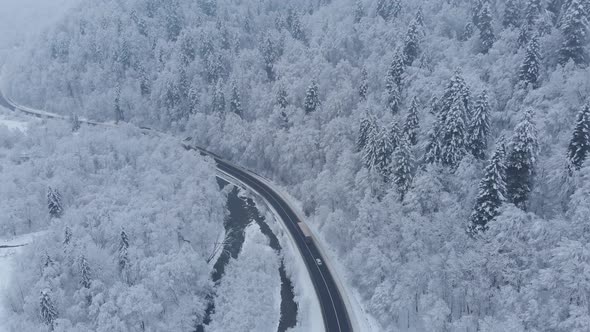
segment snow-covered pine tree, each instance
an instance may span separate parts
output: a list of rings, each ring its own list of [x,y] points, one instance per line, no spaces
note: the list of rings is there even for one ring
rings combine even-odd
[[[490,112],[488,98],[486,89],[478,97],[474,108],[469,127],[469,136],[467,142],[467,149],[474,157],[481,160],[485,159],[486,155],[488,137],[490,129],[489,112]]]
[[[372,133],[379,130],[375,121],[374,117],[370,116],[367,111],[363,118],[361,119],[359,131],[359,135],[357,139],[357,151],[363,151],[368,143]]]
[[[64,239],[63,244],[65,245],[69,245],[72,237],[72,231],[70,227],[68,226],[66,226],[64,232]]]
[[[358,24],[365,15],[365,10],[363,4],[360,0],[357,0],[355,3],[354,14],[354,22]]]
[[[304,108],[307,115],[318,110],[321,105],[321,102],[319,96],[319,87],[317,82],[314,78],[310,85],[307,89],[305,98],[304,103]]]
[[[461,98],[458,96],[454,101],[450,109],[447,113],[444,120],[441,124],[441,138],[440,142],[441,150],[440,158],[442,164],[450,167],[455,168],[466,154],[466,147],[467,135],[465,122],[467,117],[465,106]]]
[[[526,85],[530,84],[533,88],[537,88],[539,85],[539,79],[541,62],[539,50],[538,37],[532,37],[529,42],[526,51],[525,58],[520,68],[519,73],[519,77],[520,81]]]
[[[466,41],[470,39],[473,36],[474,32],[474,27],[472,22],[467,22],[463,29],[463,31],[460,37],[461,42],[462,41]]]
[[[420,51],[420,41],[422,34],[420,25],[415,18],[410,24],[407,32],[405,38],[403,52],[403,56],[405,61],[405,65],[410,66],[418,56]]]
[[[528,198],[532,188],[534,172],[538,150],[537,131],[533,119],[533,112],[529,109],[525,114],[522,120],[515,128],[506,162],[506,172],[507,194],[508,200],[520,208],[526,211]]]
[[[72,113],[70,116],[70,121],[72,132],[76,132],[80,129],[81,125],[81,123],[77,114],[78,113]]]
[[[551,13],[551,17],[553,25],[557,25],[558,22],[561,15],[562,9],[564,5],[565,0],[549,0],[546,7],[549,12]],[[567,0],[567,3],[571,1]]]
[[[405,195],[410,188],[413,178],[412,170],[413,166],[413,156],[410,147],[410,143],[406,137],[402,137],[399,141],[395,154],[395,160],[393,168],[393,181],[400,196],[400,200],[404,199]]]
[[[115,92],[114,109],[114,113],[115,123],[119,123],[120,121],[124,121],[124,117],[122,108],[121,107],[120,103],[121,88],[119,83],[116,84]]]
[[[283,109],[287,108],[288,104],[288,95],[286,90],[283,84],[281,82],[278,87],[276,98],[276,101],[279,107]]]
[[[469,2],[471,5],[470,11],[471,13],[471,17],[472,17],[471,21],[474,25],[476,27],[479,29],[479,25],[480,13],[484,6],[489,3],[489,0],[473,0]]]
[[[441,149],[439,134],[438,124],[435,124],[433,128],[429,131],[428,136],[428,142],[426,146],[424,158],[424,162],[429,164],[440,163]]]
[[[403,133],[405,137],[411,145],[417,145],[417,134],[419,126],[418,109],[418,100],[416,96],[412,100],[410,108],[404,124]]]
[[[305,35],[302,28],[301,23],[300,17],[298,11],[291,7],[288,11],[286,20],[287,28],[291,34],[291,36],[295,39],[305,42]]]
[[[527,45],[530,40],[531,36],[533,36],[533,34],[532,30],[528,24],[525,24],[521,26],[517,39],[517,43],[519,47],[523,47]]]
[[[242,117],[243,111],[241,103],[241,99],[238,87],[235,81],[233,83],[232,81],[231,92],[230,107],[230,111],[236,114],[241,117]]]
[[[401,4],[400,0],[377,0],[377,14],[387,21],[397,16],[401,10]]]
[[[589,22],[588,19],[588,14],[582,0],[572,0],[568,7],[564,17],[561,29],[564,39],[560,50],[559,51],[559,62],[563,64],[567,63],[570,59],[574,61],[575,64],[586,64],[588,59],[585,48],[588,37],[587,38]]]
[[[502,23],[505,28],[516,28],[520,26],[520,19],[521,11],[518,0],[507,0],[505,4],[504,14],[503,18]]]
[[[264,63],[264,67],[269,81],[274,81],[276,78],[276,74],[274,68],[275,63],[277,62],[280,57],[282,53],[282,46],[279,42],[275,41],[270,33],[266,33],[263,37],[260,48]]]
[[[221,80],[218,80],[214,88],[212,102],[212,110],[214,113],[223,114],[225,113],[226,104],[225,99],[225,95],[223,90],[224,86],[223,84],[223,80],[219,79]]]
[[[579,170],[590,153],[590,101],[582,107],[577,116],[576,125],[574,130],[572,139],[570,141],[568,148],[568,155],[569,163],[573,166],[575,170]]]
[[[389,140],[391,144],[394,151],[397,147],[397,145],[403,135],[403,133],[400,129],[399,125],[396,121],[392,121],[386,128],[387,133],[389,136]]]
[[[471,113],[470,102],[470,90],[465,81],[460,70],[458,68],[454,74],[451,78],[440,101],[440,108],[438,114],[439,121],[441,125],[446,122],[446,115],[450,110],[453,103],[458,99],[462,101],[467,114],[469,115]]]
[[[382,130],[379,134],[375,143],[377,144],[376,151],[376,156],[374,166],[378,173],[382,175],[385,181],[389,180],[391,173],[391,166],[395,145],[392,139],[391,132],[387,130]]]
[[[543,11],[542,1],[540,0],[527,0],[526,2],[524,16],[526,24],[530,27],[536,26],[535,25],[537,20]]]
[[[393,114],[398,113],[401,100],[401,88],[403,76],[405,69],[405,63],[404,58],[402,53],[398,50],[395,55],[393,60],[388,70],[386,78],[386,87],[388,95],[388,107]]]
[[[486,54],[493,45],[495,40],[494,30],[493,32],[492,16],[489,3],[485,2],[478,16],[478,27],[480,31],[480,38],[481,52]]]
[[[373,130],[367,131],[368,135],[364,145],[363,152],[363,160],[366,167],[370,170],[374,169],[377,162],[378,156],[378,149],[379,141],[382,135],[380,128],[374,128]]]
[[[287,129],[290,127],[290,123],[289,116],[287,113],[287,111],[285,108],[281,108],[280,110],[279,117],[279,127],[282,129]]]
[[[129,267],[129,259],[128,255],[129,241],[128,236],[124,230],[122,230],[120,236],[120,240],[118,252],[118,264],[119,272],[122,273]]]
[[[91,272],[89,264],[87,260],[83,254],[80,258],[79,265],[80,280],[80,284],[85,288],[90,288],[91,284]]]
[[[54,331],[54,323],[58,316],[58,312],[52,299],[51,298],[50,291],[47,289],[41,291],[40,298],[40,315],[43,322],[45,324],[48,326],[50,331]]]
[[[492,220],[498,213],[499,208],[505,200],[506,194],[506,174],[505,157],[506,153],[505,148],[504,139],[500,138],[496,145],[496,149],[488,165],[485,170],[484,175],[479,185],[479,190],[474,209],[469,220],[470,222],[468,231],[473,234],[487,230],[487,223]]]
[[[424,15],[422,6],[420,6],[417,11],[415,16],[415,20],[422,29],[424,26]]]
[[[361,71],[361,78],[359,86],[359,96],[362,101],[366,101],[367,100],[368,86],[368,74],[366,68],[362,67],[364,68]]]
[[[47,196],[47,202],[50,216],[53,218],[60,218],[63,213],[63,208],[61,200],[61,196],[58,190],[50,187],[48,187]]]

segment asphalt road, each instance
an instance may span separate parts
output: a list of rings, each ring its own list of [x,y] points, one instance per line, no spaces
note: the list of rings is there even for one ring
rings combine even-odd
[[[214,157],[218,169],[232,176],[253,189],[271,205],[284,221],[284,223],[294,239],[307,267],[317,295],[320,305],[325,328],[327,332],[347,332],[352,331],[350,319],[343,300],[331,272],[325,264],[318,265],[315,259],[319,259],[323,262],[326,262],[313,242],[309,243],[301,231],[297,224],[298,218],[296,214],[289,206],[280,195],[275,192],[261,181],[247,172],[237,167],[232,165],[209,152],[199,147],[192,147],[185,145],[186,148],[202,151]],[[16,110],[15,109],[0,92],[0,105],[12,110]]]
[[[308,243],[300,229],[297,225],[298,218],[295,213],[283,199],[283,198],[266,185],[250,174],[220,159],[215,157],[218,169],[229,174],[253,189],[269,203],[280,216],[283,220],[288,230],[292,235],[305,262],[316,291],[322,311],[326,331],[333,332],[340,331],[345,332],[352,331],[350,319],[341,295],[331,273],[325,264],[318,265],[315,259],[319,258],[323,262],[325,261],[314,243]]]

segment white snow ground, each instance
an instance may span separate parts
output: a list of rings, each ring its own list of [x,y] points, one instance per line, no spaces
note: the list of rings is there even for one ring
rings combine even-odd
[[[20,119],[8,110],[0,106],[0,126],[5,126],[12,130],[19,130],[26,133],[27,127],[27,121]]]
[[[10,285],[14,267],[14,261],[15,257],[24,247],[16,247],[14,248],[0,248],[0,331],[7,331],[6,327],[2,325],[6,320],[5,318],[8,308],[6,291]],[[46,232],[39,232],[35,233],[32,233],[5,239],[0,239],[0,246],[26,245],[33,242],[37,237],[42,236]]]

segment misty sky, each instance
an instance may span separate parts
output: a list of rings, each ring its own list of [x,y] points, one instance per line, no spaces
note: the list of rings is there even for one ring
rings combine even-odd
[[[21,43],[25,39],[38,32],[60,17],[65,11],[73,5],[80,2],[82,0],[0,0],[0,65],[4,57],[10,48]]]

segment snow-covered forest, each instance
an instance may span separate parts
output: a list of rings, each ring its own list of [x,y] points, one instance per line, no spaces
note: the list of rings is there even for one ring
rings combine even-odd
[[[32,125],[26,134],[0,126],[0,230],[4,237],[43,230],[47,233],[28,245],[18,259],[7,294],[3,294],[0,305],[10,309],[11,314],[2,321],[4,331],[45,331],[49,327],[58,331],[139,331],[140,327],[146,331],[189,331],[204,314],[208,296],[212,288],[210,258],[216,247],[215,242],[223,232],[224,198],[216,183],[214,165],[183,149],[175,140],[164,137],[150,137],[133,128],[100,129],[86,128],[72,134],[69,124],[48,123]]]
[[[590,5],[589,0],[250,0],[87,0],[37,40],[12,58],[4,69],[5,91],[20,103],[67,115],[159,128],[173,134],[191,135],[198,144],[275,180],[301,201],[305,214],[346,270],[345,280],[360,294],[364,307],[379,321],[382,331],[587,331],[590,327],[590,161],[590,50],[588,44]],[[121,138],[102,133],[66,140],[56,132],[52,140],[16,137],[3,138],[4,146],[19,145],[38,153],[52,153],[59,168],[51,163],[39,165],[32,159],[13,170],[27,184],[0,192],[5,197],[39,184],[39,177],[55,178],[65,207],[73,210],[63,222],[72,232],[71,246],[53,240],[37,252],[34,266],[23,267],[22,276],[30,269],[47,269],[47,283],[58,282],[50,277],[81,278],[81,271],[61,272],[59,262],[83,257],[91,272],[94,260],[116,260],[123,225],[131,243],[155,236],[169,236],[171,247],[151,248],[149,252],[129,252],[129,259],[154,264],[159,260],[178,262],[162,255],[175,253],[186,276],[203,279],[206,270],[186,264],[189,255],[207,255],[207,247],[198,239],[220,230],[222,213],[211,178],[212,166],[175,157],[171,148],[149,155],[162,170],[162,177],[200,197],[215,217],[206,217],[205,211],[191,211],[204,224],[188,234],[205,247],[186,252],[171,232],[148,217],[143,226],[126,221],[142,217],[142,205],[116,210],[120,203],[144,195],[163,195],[167,210],[182,211],[184,190],[168,194],[142,184],[143,164],[138,161],[134,169],[117,168],[126,159],[148,158],[136,147],[163,144],[158,139],[138,137],[131,130]],[[128,285],[113,262],[111,271],[94,272],[100,286],[61,289],[47,298],[72,312],[80,324],[96,323],[102,308],[84,308],[88,297],[103,296],[106,307],[141,297],[151,305],[122,312],[149,321],[156,306],[181,306],[184,301],[200,302],[199,294],[186,294],[178,301],[158,292],[163,285],[140,289]],[[85,194],[121,172],[120,187],[93,204],[108,203],[110,214],[97,221],[85,220]],[[35,298],[24,298],[23,315],[34,315],[44,283],[23,278]],[[18,233],[29,222],[41,222],[60,209],[41,216],[21,216],[5,226]],[[145,285],[162,280],[148,266],[146,272],[132,270],[131,278],[146,278]],[[90,236],[92,249],[74,245],[81,236]],[[98,176],[72,177],[68,173],[82,169]],[[181,328],[186,315],[165,318]],[[182,227],[182,217],[167,214],[174,224]],[[218,314],[230,317],[230,307]],[[109,321],[107,331],[120,321]],[[43,197],[29,204],[42,204]]]

